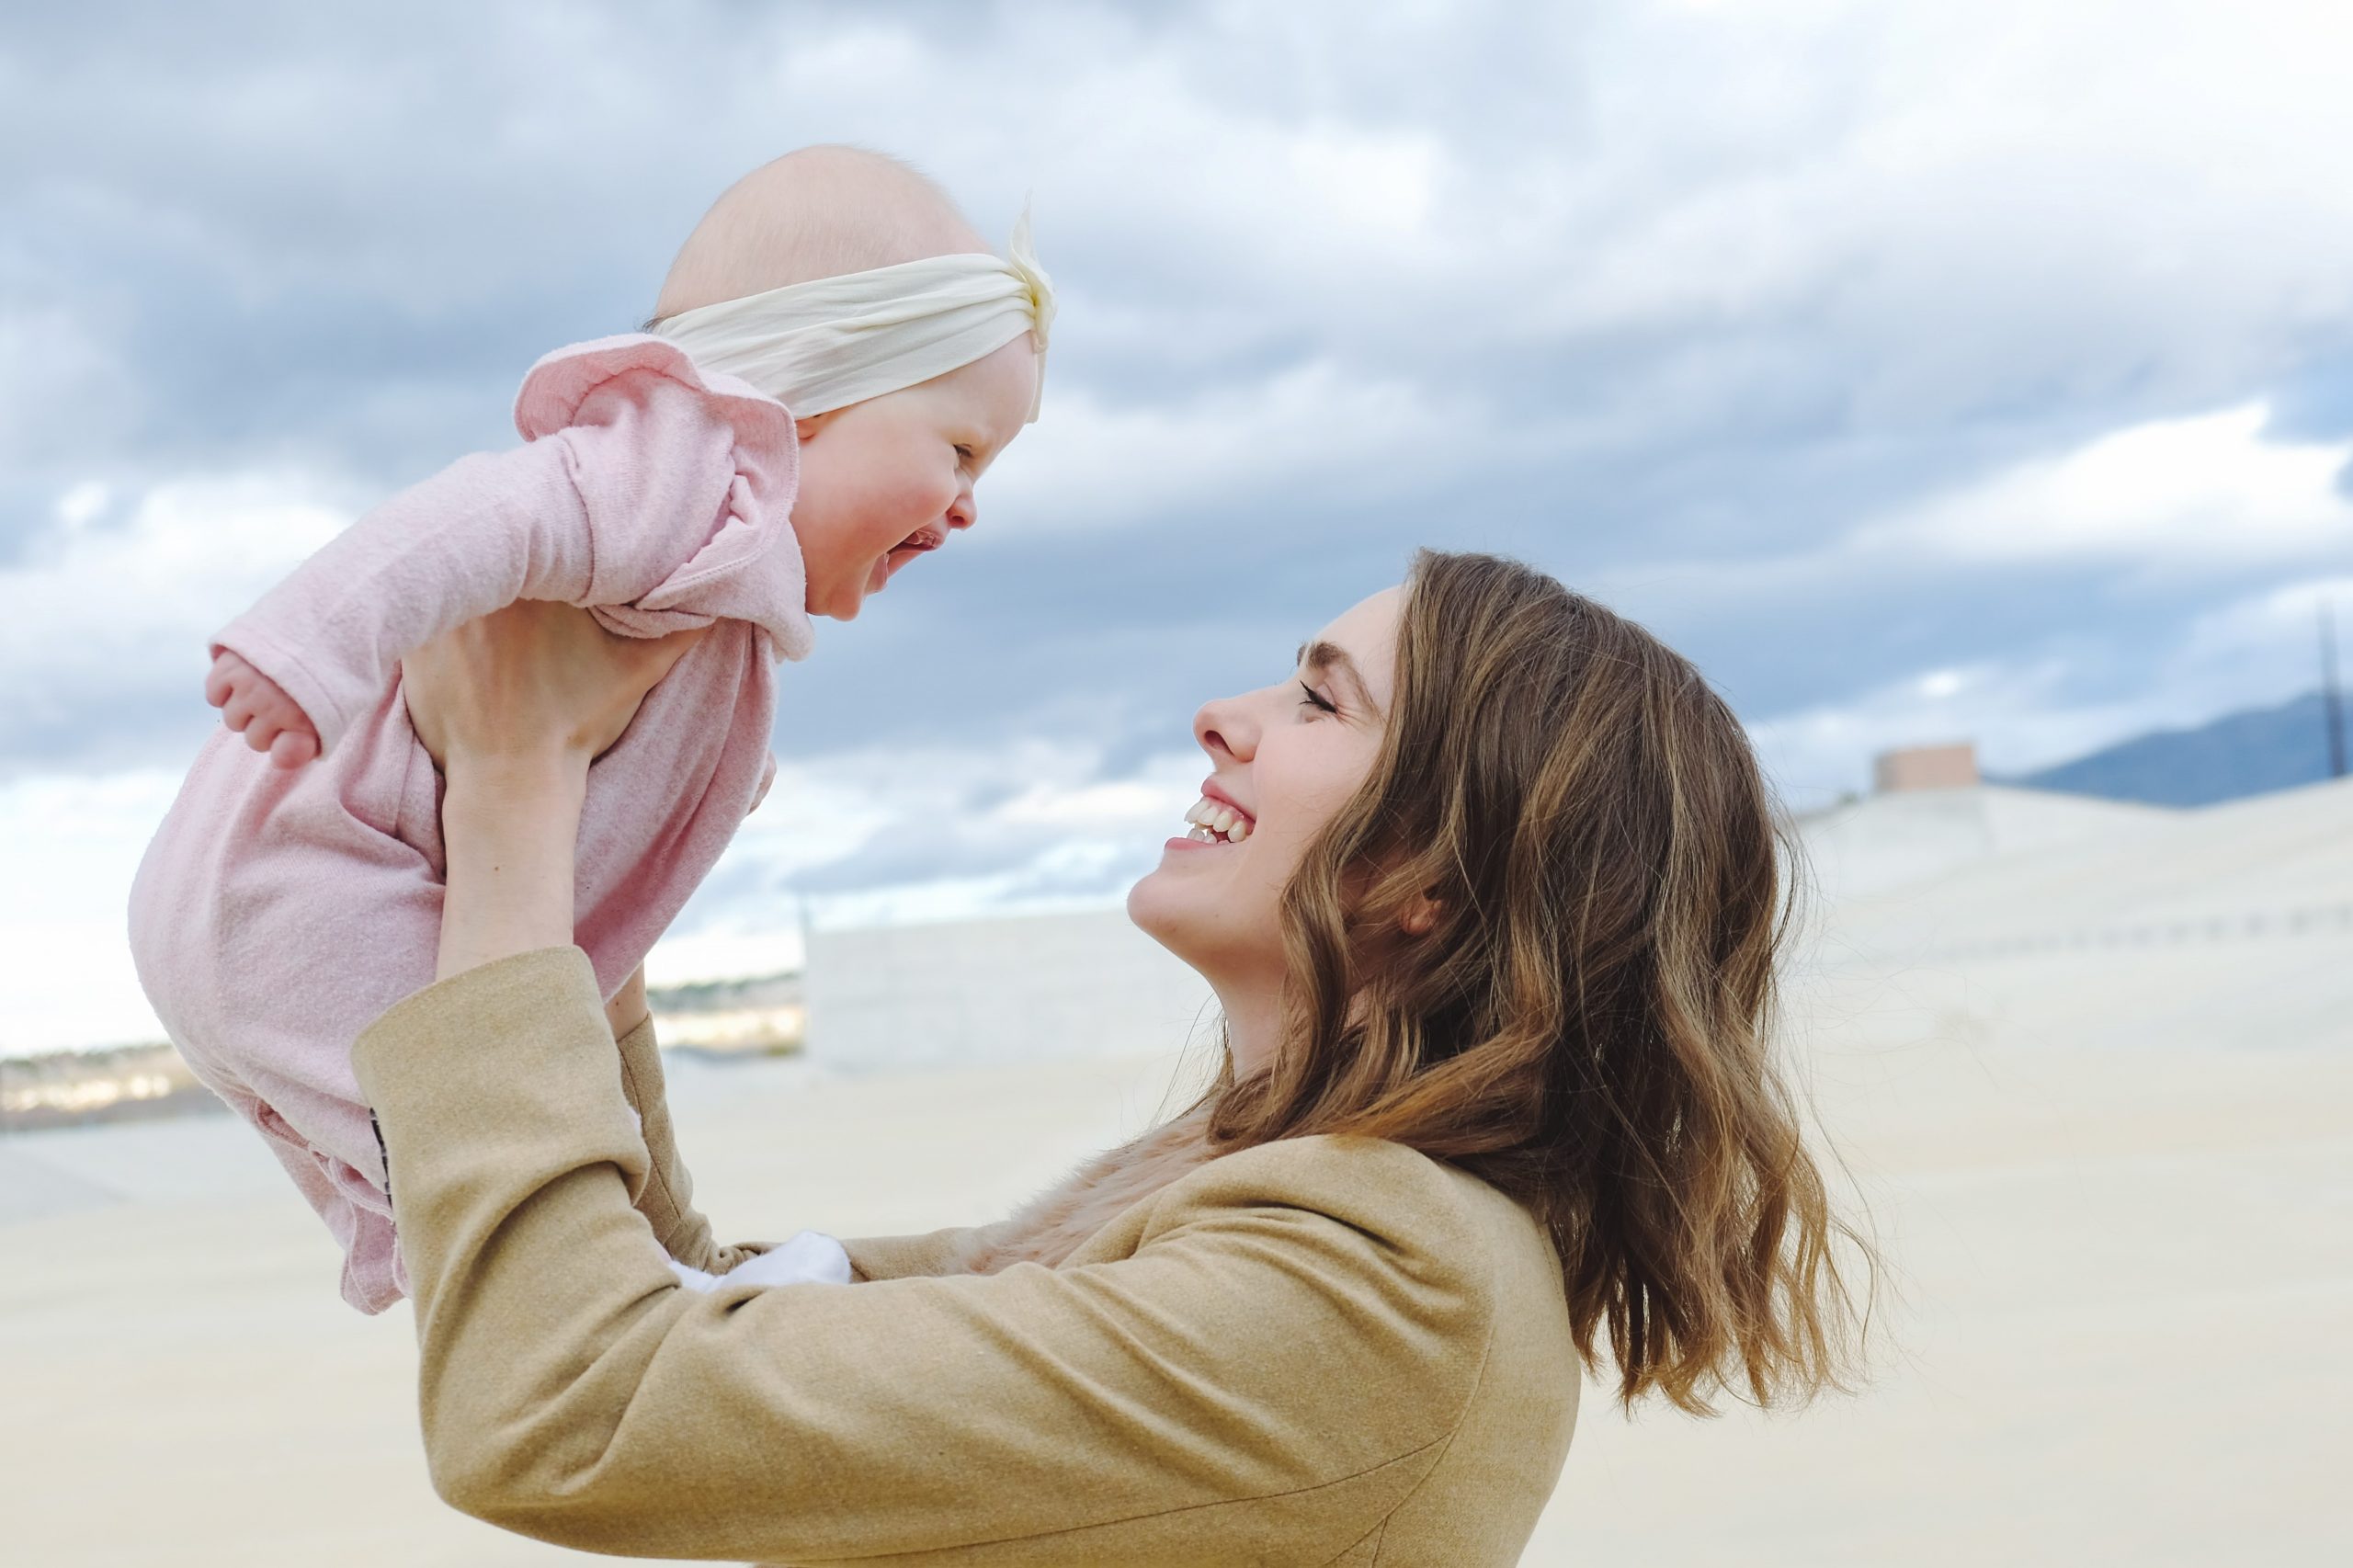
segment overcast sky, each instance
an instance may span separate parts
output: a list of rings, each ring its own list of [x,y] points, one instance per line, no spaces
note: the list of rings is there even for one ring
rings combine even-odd
[[[212,716],[199,696],[206,635],[369,503],[470,450],[509,443],[512,389],[540,352],[642,320],[673,250],[716,192],[756,163],[810,141],[854,141],[910,157],[1001,240],[1026,196],[1062,301],[1042,416],[983,485],[980,528],[913,570],[784,678],[779,783],[655,966],[676,975],[776,965],[795,921],[904,918],[1110,896],[1153,860],[1203,771],[1187,724],[1202,698],[1280,677],[1298,641],[1432,545],[1515,552],[1638,618],[1697,659],[1755,728],[1787,797],[1800,807],[1859,785],[1883,745],[1972,737],[1993,769],[2023,769],[2312,686],[2313,606],[2334,585],[2353,610],[2353,8],[2326,0],[1751,0],[1640,4],[634,5],[118,6],[85,1],[0,20],[0,1051],[152,1034],[118,936],[130,870]]]

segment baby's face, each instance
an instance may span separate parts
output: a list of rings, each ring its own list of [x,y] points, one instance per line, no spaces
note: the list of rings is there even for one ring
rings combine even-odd
[[[896,572],[977,520],[974,487],[979,477],[1023,426],[1036,393],[1039,364],[1026,335],[975,362],[926,382],[801,421],[801,481],[792,517],[808,573],[808,612],[845,620],[855,619],[868,595],[881,590]]]

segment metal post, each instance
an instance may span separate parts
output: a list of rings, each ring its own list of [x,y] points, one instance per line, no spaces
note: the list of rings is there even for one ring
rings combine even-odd
[[[2323,683],[2322,697],[2327,737],[2330,775],[2331,778],[2344,778],[2347,770],[2346,727],[2342,698],[2338,681],[2334,627],[2333,603],[2324,599],[2319,608]]]

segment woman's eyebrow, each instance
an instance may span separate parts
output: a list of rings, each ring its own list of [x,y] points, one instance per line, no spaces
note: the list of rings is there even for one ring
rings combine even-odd
[[[1298,666],[1312,671],[1328,670],[1337,672],[1354,687],[1358,697],[1377,716],[1380,711],[1379,705],[1373,700],[1369,687],[1352,658],[1346,650],[1327,641],[1320,639],[1302,645],[1295,657]]]

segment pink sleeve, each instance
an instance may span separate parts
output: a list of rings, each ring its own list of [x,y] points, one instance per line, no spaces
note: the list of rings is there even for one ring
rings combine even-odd
[[[336,537],[216,636],[212,650],[238,653],[285,689],[312,720],[324,750],[333,751],[346,731],[379,700],[402,655],[444,631],[526,597],[577,602],[587,590],[594,551],[589,525],[555,442],[549,440],[501,454],[471,456],[381,505]]]
[[[524,598],[615,608],[641,600],[724,532],[746,483],[742,470],[780,476],[788,512],[796,447],[790,415],[775,403],[712,392],[675,348],[650,338],[620,338],[548,357],[527,379],[517,410],[525,447],[467,458],[375,508],[330,542],[217,636],[212,649],[236,652],[281,686],[311,719],[326,751],[382,697],[403,655],[455,626]]]

